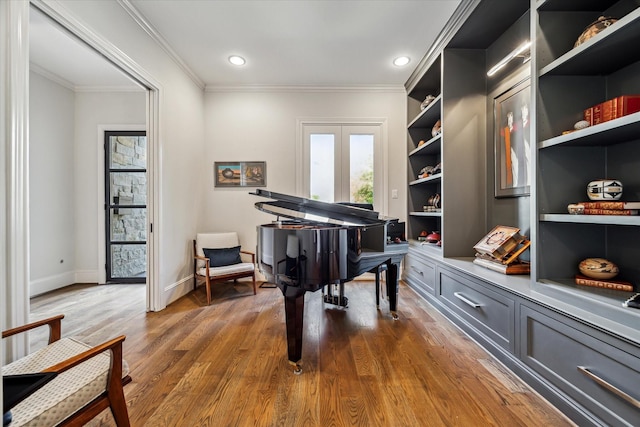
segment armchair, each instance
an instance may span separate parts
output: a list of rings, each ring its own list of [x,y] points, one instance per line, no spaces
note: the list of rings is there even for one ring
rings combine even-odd
[[[207,298],[207,304],[211,305],[211,286],[216,283],[247,277],[252,277],[253,283],[253,293],[256,294],[255,262],[255,254],[241,249],[237,232],[219,232],[217,233],[198,233],[193,243],[194,249],[194,291],[198,284],[199,280],[203,280],[206,288]],[[251,258],[251,262],[245,262],[241,259],[243,255]]]
[[[109,407],[118,427],[130,427],[123,386],[131,381],[128,366],[122,358],[122,346],[125,336],[120,336],[94,347],[71,338],[61,338],[61,322],[63,315],[53,317],[1,332],[4,338],[42,326],[49,326],[49,344],[33,353],[2,367],[2,376],[16,376],[37,373],[53,373],[57,374],[54,378],[11,408],[12,420],[8,427],[52,425],[63,426],[82,426],[105,409]]]

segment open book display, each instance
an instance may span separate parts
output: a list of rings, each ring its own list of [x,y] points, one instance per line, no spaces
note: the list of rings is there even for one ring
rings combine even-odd
[[[519,233],[520,229],[513,227],[499,225],[492,230],[477,243],[473,248],[477,251],[476,256],[473,262],[486,268],[505,274],[530,274],[530,262],[522,261],[518,258],[530,245],[530,241],[524,236]]]

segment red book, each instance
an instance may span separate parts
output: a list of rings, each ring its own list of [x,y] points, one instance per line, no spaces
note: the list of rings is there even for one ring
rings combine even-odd
[[[608,215],[625,216],[629,216],[638,215],[639,210],[624,209],[592,209],[584,208],[584,215]]]
[[[601,103],[591,107],[593,108],[592,119],[593,125],[597,124],[602,123],[602,103]]]
[[[589,108],[584,110],[583,115],[584,120],[588,122],[590,127],[591,126],[593,125],[593,107],[591,107]]]
[[[607,280],[590,278],[579,274],[575,275],[575,283],[579,285],[609,289],[622,291],[633,292],[634,288],[633,284],[629,282],[621,281]]]
[[[581,202],[577,204],[584,206],[585,209],[596,209],[619,210],[636,210],[640,209],[640,202],[610,201],[592,201],[588,202]]]
[[[615,118],[617,118],[640,111],[640,95],[626,95],[615,98],[616,102],[616,113]]]

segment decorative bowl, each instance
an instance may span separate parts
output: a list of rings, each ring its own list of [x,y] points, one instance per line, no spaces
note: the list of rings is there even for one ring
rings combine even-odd
[[[577,47],[599,33],[613,24],[618,20],[612,17],[600,16],[599,18],[588,26],[579,37],[575,43],[573,48]]]
[[[614,278],[619,272],[617,265],[607,259],[599,258],[587,258],[580,262],[579,267],[579,271],[585,276],[596,279],[603,279],[605,280]]]
[[[436,243],[440,241],[441,239],[441,237],[438,231],[433,231],[426,236],[426,241],[430,243]]]

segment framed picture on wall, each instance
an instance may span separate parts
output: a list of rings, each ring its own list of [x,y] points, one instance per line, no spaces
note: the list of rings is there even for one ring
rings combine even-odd
[[[262,187],[266,186],[266,162],[261,161],[255,162],[214,162],[214,181],[215,187]]]
[[[530,80],[528,77],[494,99],[494,141],[495,163],[495,197],[513,197],[529,195],[531,182],[531,169],[530,154],[531,150],[530,141]]]

